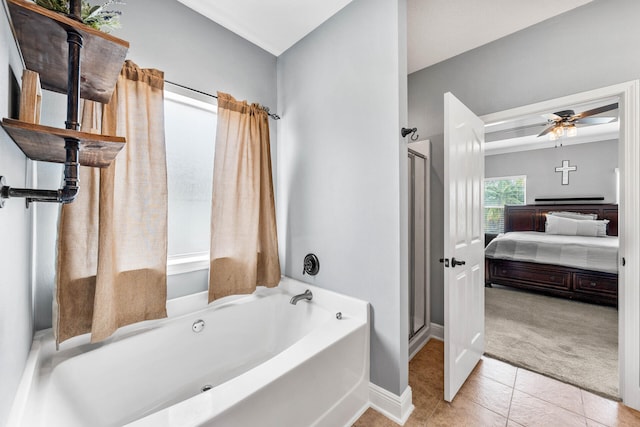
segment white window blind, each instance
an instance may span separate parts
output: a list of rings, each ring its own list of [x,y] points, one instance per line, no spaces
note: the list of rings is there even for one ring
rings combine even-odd
[[[512,176],[506,177],[485,178],[484,183],[484,211],[485,233],[490,234],[496,234],[504,232],[504,205],[524,205],[526,202],[526,176]]]
[[[217,120],[216,105],[198,100],[171,92],[165,90],[165,133],[167,156],[168,194],[168,240],[169,274],[173,274],[208,268],[208,259],[210,228],[210,218],[215,138]]]

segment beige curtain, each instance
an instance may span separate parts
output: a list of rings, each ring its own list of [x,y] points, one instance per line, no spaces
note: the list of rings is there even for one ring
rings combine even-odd
[[[280,282],[280,269],[278,253],[270,148],[268,116],[265,110],[257,104],[248,105],[246,101],[240,102],[228,94],[218,93],[218,115],[215,152],[211,226],[209,302],[231,294],[244,294],[253,292],[257,285],[273,287]]]
[[[114,162],[106,169],[81,167],[79,196],[75,202],[62,207],[59,224],[57,249],[58,253],[54,318],[57,343],[74,336],[90,332],[92,343],[109,337],[119,327],[140,321],[166,317],[167,201],[167,186],[164,132],[163,72],[141,68],[127,60],[120,75],[111,101],[105,105],[85,100],[82,116],[82,131],[125,136],[127,143]]]

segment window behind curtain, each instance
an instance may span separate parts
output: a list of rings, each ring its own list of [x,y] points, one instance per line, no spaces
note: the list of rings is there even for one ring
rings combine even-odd
[[[210,227],[210,220],[215,138],[217,118],[215,105],[171,92],[165,91],[165,132],[167,156],[168,192],[168,241],[169,273],[171,274],[171,267],[177,264],[191,263],[191,268],[173,272],[182,272],[205,268],[209,262],[200,262],[208,259]]]
[[[496,234],[504,232],[504,205],[524,205],[526,202],[526,176],[512,176],[510,177],[504,177],[486,178],[484,181],[484,211],[485,233],[490,234]]]

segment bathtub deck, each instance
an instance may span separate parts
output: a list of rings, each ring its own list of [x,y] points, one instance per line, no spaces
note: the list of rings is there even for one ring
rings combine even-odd
[[[306,425],[329,427],[348,424],[368,406],[370,322],[368,303],[284,277],[277,288],[262,288],[249,295],[220,300],[197,311],[171,318],[151,321],[123,328],[107,341],[95,344],[88,343],[88,336],[77,337],[56,352],[52,330],[41,331],[36,335],[10,418],[10,426],[55,427],[107,427],[126,425],[152,427],[180,427],[202,425],[256,425],[276,427]],[[290,304],[291,297],[303,293],[308,289],[313,292],[313,301],[301,301],[295,305]]]

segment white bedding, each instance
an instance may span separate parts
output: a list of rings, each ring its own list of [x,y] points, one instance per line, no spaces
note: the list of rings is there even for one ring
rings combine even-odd
[[[500,234],[485,247],[485,256],[489,258],[505,259],[566,266],[590,270],[614,273],[618,273],[618,238],[614,236],[599,237],[579,236],[553,235],[541,232],[528,231],[524,232],[511,232]]]

